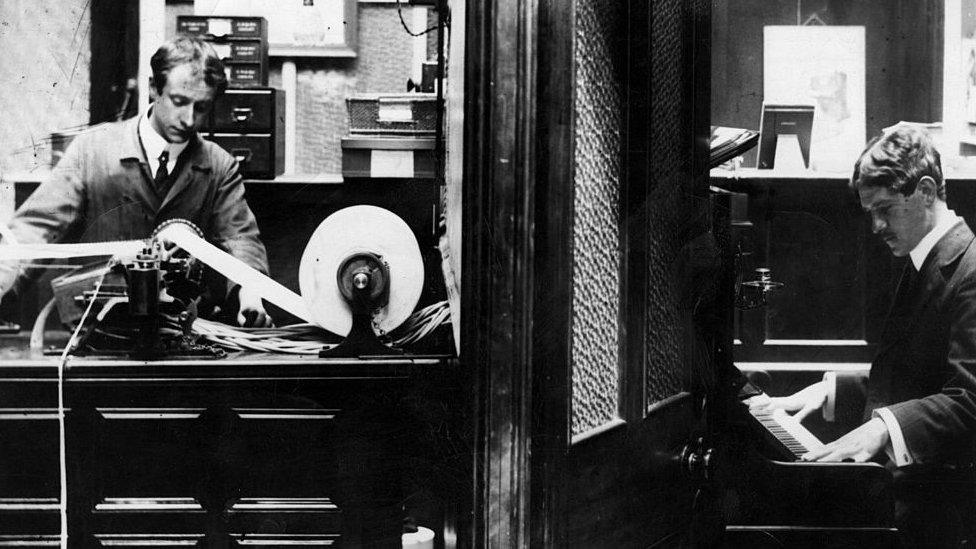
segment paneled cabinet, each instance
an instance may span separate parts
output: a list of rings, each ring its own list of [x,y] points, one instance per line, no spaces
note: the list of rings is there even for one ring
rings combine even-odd
[[[143,362],[73,358],[65,372],[67,494],[69,539],[72,547],[331,547],[398,547],[404,514],[418,515],[437,530],[452,507],[448,480],[465,478],[463,460],[454,460],[442,451],[450,438],[429,433],[454,433],[458,418],[448,402],[461,391],[451,387],[453,365],[436,359],[370,362],[249,355],[220,360]],[[0,541],[38,547],[57,543],[59,531],[59,432],[57,408],[57,369],[53,358],[15,358],[0,365],[0,443],[4,457],[0,471]],[[410,495],[422,491],[429,495],[412,510]],[[422,411],[410,403],[423,402]]]

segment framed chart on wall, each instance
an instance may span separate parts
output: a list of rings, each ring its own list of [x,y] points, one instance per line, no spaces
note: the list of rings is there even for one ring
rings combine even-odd
[[[245,16],[259,16],[267,19],[269,28],[269,55],[281,57],[356,57],[357,24],[356,0],[194,0],[194,11],[196,15]]]

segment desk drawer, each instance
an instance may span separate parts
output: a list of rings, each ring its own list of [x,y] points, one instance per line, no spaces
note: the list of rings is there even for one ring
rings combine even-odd
[[[284,96],[282,92],[273,88],[261,88],[257,89],[229,89],[215,101],[209,123],[205,128],[215,132],[252,133],[257,132],[273,132],[283,127],[284,117]]]
[[[221,133],[211,133],[209,139],[226,150],[241,163],[245,178],[272,179],[283,172],[284,166],[284,154],[281,139],[275,139],[275,135],[271,133],[253,134]]]

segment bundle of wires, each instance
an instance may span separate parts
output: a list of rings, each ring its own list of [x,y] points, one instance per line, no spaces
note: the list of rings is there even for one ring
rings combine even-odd
[[[243,328],[230,326],[219,322],[197,318],[194,322],[192,330],[209,343],[233,350],[246,350],[279,353],[316,355],[326,345],[324,341],[330,333],[315,325],[307,323],[271,328]]]
[[[415,312],[390,334],[390,342],[397,347],[402,347],[419,341],[430,334],[438,327],[444,324],[450,323],[450,311],[447,301],[440,301]]]
[[[193,325],[193,331],[208,343],[232,350],[244,350],[305,355],[316,355],[325,347],[334,346],[337,336],[313,324],[305,323],[273,328],[243,328],[230,326],[219,322],[197,318]],[[450,314],[447,302],[443,301],[431,305],[415,312],[388,337],[389,342],[398,347],[415,343],[432,333],[438,326],[450,322]]]

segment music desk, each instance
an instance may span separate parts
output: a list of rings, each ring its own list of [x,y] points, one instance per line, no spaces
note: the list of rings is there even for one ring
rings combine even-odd
[[[409,358],[382,360],[331,359],[239,352],[222,359],[140,361],[116,358],[70,358],[64,371],[65,441],[69,539],[72,547],[130,547],[161,546],[252,547],[398,546],[403,514],[408,511],[437,531],[452,510],[452,493],[468,479],[463,452],[444,450],[455,446],[444,433],[456,434],[464,391],[458,386],[456,360],[443,358]],[[27,351],[27,336],[0,337],[0,542],[48,547],[59,538],[59,488],[58,357]]]

